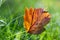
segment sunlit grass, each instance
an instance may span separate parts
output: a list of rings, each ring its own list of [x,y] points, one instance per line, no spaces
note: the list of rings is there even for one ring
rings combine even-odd
[[[13,1],[15,0],[11,1],[13,2],[6,0],[6,2],[2,4],[0,4],[1,5],[0,10],[0,40],[60,40],[60,4],[59,6],[60,2],[60,1],[54,0],[56,1],[52,0],[41,0],[35,1],[37,0],[33,1],[35,0],[31,1],[33,0],[27,1],[22,2],[24,1],[22,0],[17,0]],[[49,25],[48,23],[45,27],[46,30],[42,33],[37,35],[30,34],[25,31],[23,24],[23,19],[24,11],[25,7],[31,8],[29,7],[39,8],[43,8],[47,10],[51,15],[51,19],[49,23]],[[28,2],[29,2],[29,3],[28,4]],[[31,4],[30,5],[30,3],[31,3]],[[56,5],[55,6],[55,4],[56,4]]]

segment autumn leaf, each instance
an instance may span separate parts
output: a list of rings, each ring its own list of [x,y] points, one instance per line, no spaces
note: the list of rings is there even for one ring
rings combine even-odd
[[[49,23],[51,16],[50,18],[50,14],[46,11],[45,11],[41,8],[29,8],[31,9],[26,8],[25,10],[24,21],[24,27],[28,33],[34,34],[38,34],[43,32],[45,30],[44,26],[48,24]]]

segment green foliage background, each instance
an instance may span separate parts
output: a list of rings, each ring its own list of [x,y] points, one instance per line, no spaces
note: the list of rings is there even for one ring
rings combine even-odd
[[[60,40],[60,0],[0,0],[0,40]],[[27,33],[26,32],[23,25],[23,18],[25,7],[31,8],[29,7],[38,8],[43,8],[47,10],[48,10],[48,11],[51,15],[51,20],[49,24],[47,25],[46,25],[45,29],[47,30],[42,33],[37,35],[35,35]]]

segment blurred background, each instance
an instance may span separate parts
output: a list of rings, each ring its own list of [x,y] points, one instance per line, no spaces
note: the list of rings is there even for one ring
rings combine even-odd
[[[60,0],[0,0],[0,40],[60,40]],[[45,29],[46,29],[43,33],[36,35],[34,35],[27,33],[26,32],[23,25],[23,18],[25,7],[30,8],[30,7],[35,8],[43,8],[47,10],[51,15],[51,19],[50,23],[46,25]]]

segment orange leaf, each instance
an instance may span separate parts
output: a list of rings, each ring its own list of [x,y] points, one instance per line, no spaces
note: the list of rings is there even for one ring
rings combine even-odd
[[[35,8],[29,8],[31,9],[26,8],[25,10],[24,21],[24,26],[27,32],[31,33],[32,34],[37,34],[41,33],[45,30],[44,26],[49,23],[50,19],[51,18],[49,13],[46,11],[45,11],[41,8],[33,9]]]

